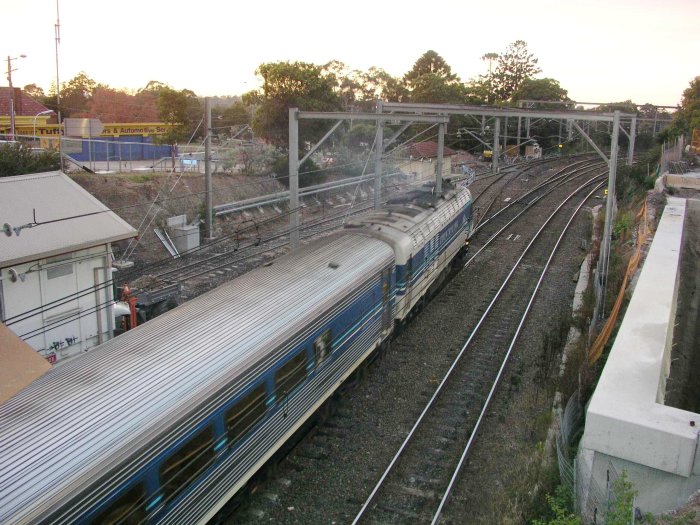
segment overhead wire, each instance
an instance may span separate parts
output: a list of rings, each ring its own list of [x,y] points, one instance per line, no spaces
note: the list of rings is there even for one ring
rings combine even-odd
[[[103,282],[101,286],[93,286],[58,299],[41,307],[30,310],[21,314],[18,314],[6,320],[11,324],[27,320],[31,315],[29,314],[37,315],[44,312],[63,305],[69,302],[71,302],[83,296],[91,294],[97,290],[103,289],[113,284],[113,278]],[[230,238],[234,236],[238,236],[242,233],[248,230],[248,228],[244,228],[243,230],[238,230],[232,234],[226,236],[217,242],[223,242],[226,238]],[[357,202],[357,190],[364,181],[360,180],[357,184],[351,207]],[[374,147],[373,143],[373,147],[369,150],[367,158],[364,164],[363,173],[363,177]],[[315,171],[320,171],[338,169],[338,166],[331,166],[329,167],[317,170],[312,170],[302,173],[307,173]],[[268,220],[275,221],[279,220],[282,216],[290,214],[293,210],[289,210],[285,213],[274,217]],[[117,208],[113,210],[105,210],[107,211],[111,211],[145,205],[145,203],[126,206],[121,208]],[[154,268],[156,267],[164,262],[170,262],[170,260],[165,260],[166,259],[157,262],[150,267]],[[393,150],[385,155],[387,159],[396,152]],[[161,201],[156,200],[150,204],[151,209],[155,201],[156,202],[165,202],[170,199],[164,199]],[[258,229],[258,224],[253,220],[253,224],[250,228]],[[167,275],[178,270],[170,270],[160,275]],[[419,136],[428,130],[424,130],[415,136]],[[175,184],[180,180],[181,174]],[[347,165],[358,164],[356,163],[350,163]],[[174,186],[167,194],[171,193]],[[393,187],[399,187],[396,183]],[[358,202],[364,202],[369,199],[367,199]],[[188,198],[186,196],[177,198]],[[406,142],[410,141],[412,139],[408,139]],[[237,247],[234,252],[238,249]],[[312,225],[307,226],[311,227]]]

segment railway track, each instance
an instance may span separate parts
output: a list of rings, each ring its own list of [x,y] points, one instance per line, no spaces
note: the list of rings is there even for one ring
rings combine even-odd
[[[531,305],[547,270],[548,264],[573,218],[559,213],[566,203],[593,184],[603,185],[604,177],[597,176],[582,184],[553,212],[525,248],[502,283],[406,438],[352,523],[375,523],[438,522],[451,490],[474,440],[503,374]],[[548,239],[552,230],[558,237],[552,248]],[[588,191],[575,213],[592,194]],[[560,223],[547,229],[550,222]],[[467,349],[475,349],[467,355]]]
[[[280,523],[351,522],[358,519],[357,510],[364,507],[372,509],[372,516],[358,518],[364,522],[398,523],[431,521],[428,508],[436,508],[440,502],[459,450],[455,443],[464,443],[465,418],[476,418],[497,366],[492,359],[492,343],[506,344],[518,321],[523,298],[544,264],[543,260],[524,259],[498,303],[500,310],[483,319],[503,281],[506,261],[516,261],[525,240],[514,241],[513,228],[525,233],[524,221],[541,224],[539,218],[552,213],[554,196],[544,199],[546,191],[563,192],[585,176],[580,173],[560,173],[560,179],[547,175],[548,184],[538,190],[543,197],[536,199],[534,193],[521,192],[521,202],[510,207],[508,211],[494,211],[483,225],[472,244],[483,245],[493,238],[478,258],[468,263],[469,271],[460,273],[395,341],[379,365],[366,369],[367,380],[359,383],[335,402],[336,412],[309,434],[279,466],[273,481],[263,485],[226,523],[273,521]],[[415,431],[419,436],[412,459],[397,461],[396,473],[387,474],[389,491],[379,501],[367,500],[384,469],[410,432],[424,407],[430,404],[436,388],[474,329],[479,324],[484,335],[469,344],[460,378],[450,381],[457,387],[435,406],[434,425]],[[529,219],[522,215],[508,226],[505,216],[527,206],[530,210]],[[488,277],[482,273],[475,280],[472,270],[490,268]],[[541,256],[542,248],[536,245],[531,251]],[[471,522],[456,517],[454,523]],[[495,237],[491,228],[503,231]]]

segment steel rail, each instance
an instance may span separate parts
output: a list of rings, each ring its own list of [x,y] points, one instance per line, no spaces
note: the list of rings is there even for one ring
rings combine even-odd
[[[461,360],[466,350],[478,332],[524,257],[545,226],[564,204],[583,188],[603,176],[599,174],[582,185],[557,208],[530,242],[514,265],[477,323],[433,394],[396,453],[380,478],[353,521],[352,525],[358,524],[373,501],[388,476],[411,441],[414,435],[433,406],[437,398],[441,394],[444,387]],[[533,200],[528,207],[535,205]],[[495,236],[488,240],[491,242]]]
[[[587,169],[594,169],[604,163],[600,160],[583,160],[566,166],[553,174],[531,189],[499,210],[486,220],[479,222],[472,235],[479,230],[491,220],[512,206],[521,202],[526,197],[537,191],[554,181],[565,178],[571,174],[565,172],[573,167],[579,165],[576,171],[583,171]],[[488,211],[500,193],[493,200],[487,209]]]
[[[477,251],[467,260],[463,266],[465,268],[487,247],[507,228],[536,203],[562,185],[570,181],[563,180],[554,185],[546,192],[530,201],[523,209],[502,227],[489,237],[482,247]],[[528,192],[502,209],[488,219],[490,220],[531,194],[533,192]],[[577,177],[587,173],[577,173],[595,169],[598,166],[585,166],[577,169],[574,173],[565,174],[565,176],[573,176]],[[488,222],[486,220],[477,230]],[[545,185],[541,184],[537,189],[539,189]],[[551,183],[551,179],[545,183],[546,184]],[[602,176],[602,173],[597,176]]]
[[[443,496],[430,525],[436,525],[438,520],[449,497],[479,430],[480,426],[502,377],[504,370],[519,336],[549,267],[565,235],[568,231],[573,221],[583,206],[591,197],[597,191],[607,182],[603,180],[590,191],[574,211],[562,230],[543,268],[523,314],[516,329],[501,365],[470,436]],[[567,202],[573,198],[580,190],[589,185],[599,176],[590,180],[578,188],[564,201],[556,208],[541,227],[525,249],[515,265],[519,265],[523,257],[547,225]]]

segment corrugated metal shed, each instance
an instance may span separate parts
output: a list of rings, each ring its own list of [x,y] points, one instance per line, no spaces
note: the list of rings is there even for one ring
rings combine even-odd
[[[0,177],[0,228],[5,222],[15,227],[35,222],[32,210],[36,210],[36,223],[50,223],[23,229],[18,236],[13,232],[10,237],[0,233],[0,267],[6,267],[24,262],[32,261],[136,236],[137,231],[99,201],[60,171],[8,177]]]

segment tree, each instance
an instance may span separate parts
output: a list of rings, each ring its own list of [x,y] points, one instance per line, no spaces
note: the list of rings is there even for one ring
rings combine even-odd
[[[336,90],[337,80],[334,74],[317,65],[303,62],[277,62],[260,64],[255,73],[263,78],[262,88],[244,96],[244,101],[260,103],[253,118],[253,128],[256,134],[276,145],[288,146],[288,113],[290,106],[309,111],[339,111],[342,107],[341,100]],[[319,136],[328,125],[323,123],[303,122],[301,127],[305,139],[310,140]]]
[[[76,116],[87,112],[88,108],[88,104],[98,84],[93,80],[87,76],[85,72],[80,72],[72,79],[62,85],[60,94],[61,104],[61,111],[64,117]]]
[[[404,79],[409,86],[416,80],[422,76],[428,74],[433,74],[449,83],[459,81],[458,77],[452,73],[451,68],[441,56],[436,52],[432,50],[427,50],[414,64],[413,68],[405,74]]]
[[[165,134],[154,137],[154,142],[170,145],[172,149],[173,163],[174,170],[174,146],[180,142],[187,142],[197,128],[202,115],[202,111],[198,99],[193,91],[185,89],[178,91],[166,86],[162,86],[157,89],[157,100],[158,116],[160,120],[171,125]]]
[[[696,76],[690,83],[688,88],[684,90],[680,106],[674,115],[673,123],[659,135],[660,140],[674,139],[682,135],[691,133],[694,128],[700,129],[700,76]]]
[[[104,122],[152,122],[158,120],[158,109],[156,104],[157,96],[149,92],[139,92],[134,96],[129,93],[104,86],[98,86],[94,91],[88,103],[87,111],[90,117],[98,118]]]
[[[232,105],[223,110],[221,124],[223,126],[232,126],[250,124],[251,118],[249,108],[241,101],[232,103]]]
[[[361,99],[365,101],[384,100],[394,102],[404,102],[408,101],[408,90],[403,82],[402,78],[397,78],[392,76],[381,68],[372,67],[366,72],[361,73],[360,82],[363,94]]]
[[[404,82],[411,102],[436,103],[462,103],[466,96],[466,92],[458,77],[452,72],[451,68],[441,56],[433,50],[429,50],[418,59],[411,70],[404,75]]]
[[[683,93],[683,97],[681,103],[681,111],[687,121],[687,130],[690,131],[695,128],[700,128],[700,76],[697,76],[691,81],[689,86]]]
[[[549,78],[539,79],[526,78],[512,96],[513,102],[520,100],[535,100],[540,101],[563,102],[568,101],[568,91],[562,88],[557,80]],[[541,104],[536,104],[536,108],[547,108],[553,105]],[[555,105],[554,108],[561,108],[561,105]]]
[[[458,82],[445,82],[444,78],[434,73],[429,73],[416,78],[412,83],[412,90],[410,96],[411,102],[418,103],[452,103],[456,104],[463,103],[466,97],[466,91],[464,86]]]
[[[44,90],[40,87],[33,83],[31,84],[25,85],[23,89],[24,93],[35,99],[43,104],[46,97]]]
[[[541,69],[537,66],[538,60],[534,55],[528,52],[526,41],[518,40],[509,45],[505,52],[499,55],[498,62],[493,78],[494,92],[497,100],[505,102],[511,100],[513,95],[520,87],[525,80],[531,78],[536,74],[541,72]]]
[[[142,88],[138,91],[139,93],[144,92],[149,92],[157,94],[162,88],[169,87],[165,83],[154,80],[150,80],[144,88]]]
[[[480,75],[478,79],[474,82],[470,91],[478,98],[489,104],[493,104],[495,102],[494,79],[493,66],[499,57],[498,53],[492,52],[484,54],[481,58],[481,60],[488,62],[488,73],[485,75]]]

